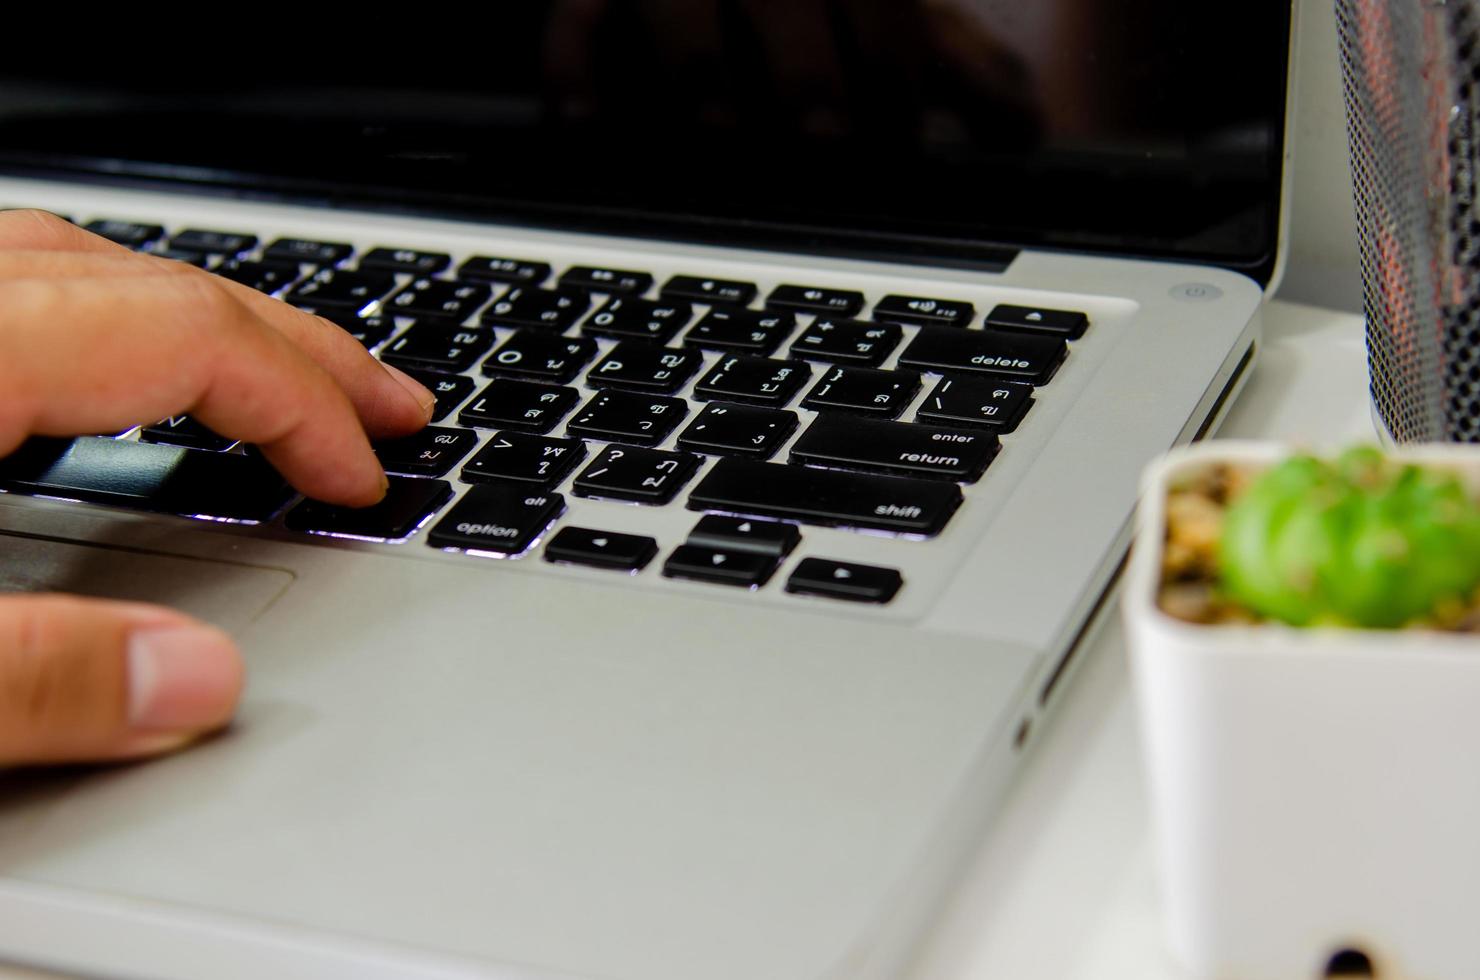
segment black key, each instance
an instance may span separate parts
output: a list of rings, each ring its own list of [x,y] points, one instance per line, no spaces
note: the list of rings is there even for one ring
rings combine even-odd
[[[777,407],[785,406],[810,378],[813,371],[805,362],[774,360],[742,355],[721,358],[696,386],[692,397],[699,400],[723,400]]]
[[[974,305],[968,302],[899,295],[887,295],[875,305],[872,316],[875,321],[885,321],[924,326],[943,326],[966,327],[976,314]]]
[[[481,316],[481,324],[510,327],[537,327],[558,332],[569,328],[590,308],[591,300],[584,291],[567,289],[547,290],[530,287],[515,287],[502,295]]]
[[[903,330],[895,324],[819,317],[807,328],[790,349],[791,356],[804,359],[873,366],[881,365],[900,343],[903,337]]]
[[[596,341],[589,338],[568,338],[536,330],[524,329],[516,332],[483,363],[482,370],[485,375],[502,375],[561,383],[568,383],[594,358],[598,350]]]
[[[165,232],[163,226],[105,219],[91,221],[84,227],[87,231],[121,245],[136,248],[146,245],[163,237]]]
[[[437,402],[430,421],[434,423],[441,421],[466,400],[476,387],[476,382],[469,377],[406,369],[407,373],[434,394]]]
[[[159,258],[177,261],[200,268],[204,268],[207,262],[207,257],[201,253],[171,247],[156,249],[148,254]]]
[[[700,462],[699,458],[686,453],[678,453],[624,446],[612,446],[603,451],[574,481],[572,491],[579,496],[632,501],[645,504],[664,504],[670,501],[697,470]]]
[[[267,521],[296,495],[272,467],[256,454],[206,453],[184,448],[86,437],[78,439],[32,439],[0,462],[0,489],[10,492],[60,497],[153,512],[247,523]]]
[[[577,266],[569,269],[561,277],[560,286],[604,293],[617,293],[639,295],[650,289],[654,281],[651,273],[584,266]]]
[[[1067,344],[1063,339],[997,331],[964,330],[926,327],[921,329],[899,358],[900,366],[947,374],[986,375],[1041,385],[1048,381],[1067,355]]]
[[[340,307],[336,308],[320,309],[316,306],[294,303],[299,309],[323,317],[346,331],[368,349],[372,348],[386,340],[396,328],[394,318],[384,314],[378,314],[367,317],[358,316],[355,310]]]
[[[298,281],[305,273],[303,267],[295,263],[229,260],[213,271],[218,275],[265,293],[271,294]]]
[[[418,323],[390,343],[381,353],[382,360],[397,366],[452,373],[459,373],[474,365],[492,347],[495,337],[493,331],[489,330],[432,323]]]
[[[293,289],[287,298],[292,302],[321,307],[340,307],[359,310],[382,298],[396,286],[394,276],[388,273],[351,271],[330,268],[320,270],[309,279]]]
[[[679,546],[664,563],[663,572],[664,577],[688,579],[747,588],[756,588],[765,585],[780,563],[774,558],[754,552],[719,550],[690,543]]]
[[[567,433],[589,439],[629,443],[646,446],[654,446],[662,442],[682,421],[687,414],[687,404],[682,399],[620,391],[604,390],[597,393],[567,425]]]
[[[238,441],[220,435],[188,415],[171,416],[141,429],[140,438],[147,442],[186,447],[215,452],[225,451],[235,445]]]
[[[898,593],[903,583],[902,575],[895,569],[809,557],[800,562],[787,581],[785,588],[790,593],[813,595],[842,600],[878,603],[887,603]]]
[[[916,413],[917,420],[951,425],[960,424],[987,426],[999,432],[1010,432],[1016,427],[1032,403],[1033,386],[1025,383],[996,381],[978,378],[943,378],[926,398]]]
[[[939,534],[963,500],[959,486],[953,483],[764,463],[734,458],[721,458],[689,496],[688,509],[774,517],[827,526],[841,526],[933,536]]]
[[[560,439],[509,431],[497,433],[462,469],[462,478],[468,482],[514,481],[553,485],[563,479],[587,454],[585,444],[580,439]]]
[[[552,270],[548,263],[498,257],[477,256],[467,260],[457,269],[459,278],[481,281],[511,283],[516,285],[537,286],[548,278]]]
[[[589,335],[650,341],[659,344],[666,344],[692,319],[692,307],[686,302],[653,301],[621,297],[616,297],[609,300],[605,305],[582,324],[582,332]]]
[[[920,387],[920,375],[907,371],[887,371],[854,367],[837,367],[829,370],[801,402],[801,407],[818,411],[840,411],[890,419],[898,417],[913,399]]]
[[[319,501],[305,500],[288,513],[285,522],[289,529],[302,532],[389,541],[407,539],[454,496],[451,485],[445,481],[391,476],[385,499],[368,508],[353,508],[327,504]]]
[[[865,301],[862,292],[795,285],[782,285],[775,288],[767,299],[767,307],[775,309],[783,309],[829,316],[850,317],[857,315],[863,308]]]
[[[381,269],[390,271],[411,273],[417,275],[434,275],[444,270],[450,265],[451,257],[445,253],[422,252],[417,250],[377,247],[365,254],[359,261],[358,266],[363,269]]]
[[[486,284],[458,282],[426,278],[420,278],[409,284],[385,304],[386,309],[394,314],[443,319],[461,323],[492,297],[492,288]]]
[[[635,572],[645,567],[657,553],[657,542],[651,537],[624,534],[567,526],[559,531],[546,546],[544,556],[546,560]]]
[[[687,537],[687,543],[718,550],[748,552],[766,555],[778,561],[790,554],[801,541],[801,534],[796,525],[748,518],[740,518],[716,515],[705,515]]]
[[[447,473],[471,451],[477,441],[476,433],[463,429],[429,426],[409,436],[377,443],[374,450],[387,473],[423,477],[440,477]]]
[[[1044,334],[1078,340],[1088,327],[1088,317],[1082,312],[1029,307],[1002,304],[994,307],[986,316],[985,327]]]
[[[774,352],[796,327],[796,317],[793,313],[720,308],[709,311],[685,336],[684,341],[687,345],[712,350],[767,356]]]
[[[512,485],[486,485],[472,487],[429,533],[427,543],[433,547],[502,554],[518,554],[527,550],[534,541],[565,509],[564,499],[560,494]]]
[[[616,345],[608,354],[587,376],[587,383],[594,388],[614,387],[654,393],[673,393],[682,387],[697,371],[702,363],[702,355],[696,350],[659,347],[639,342],[625,341]]]
[[[460,424],[489,428],[514,428],[536,433],[546,433],[562,420],[580,401],[580,393],[572,388],[551,386],[516,380],[500,380],[489,383],[459,415]]]
[[[757,285],[749,282],[724,280],[682,275],[677,275],[668,280],[661,290],[662,297],[671,300],[687,300],[701,303],[746,306],[753,301],[758,292]]]
[[[980,430],[952,430],[921,425],[824,415],[817,418],[795,443],[791,451],[792,462],[850,469],[859,469],[933,479],[972,482],[978,479],[1000,449],[996,433]]]
[[[217,254],[232,257],[255,248],[258,243],[257,235],[233,233],[196,229],[186,229],[173,236],[170,241],[171,248],[211,254]]]
[[[795,412],[727,403],[713,403],[708,405],[678,437],[677,445],[687,451],[715,455],[740,455],[762,460],[770,458],[798,427],[798,420]]]
[[[264,259],[323,265],[334,265],[352,255],[354,250],[350,244],[285,238],[276,240],[264,250]]]

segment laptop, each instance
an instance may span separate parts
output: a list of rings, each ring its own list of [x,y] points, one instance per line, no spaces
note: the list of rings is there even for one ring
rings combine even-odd
[[[1226,9],[1178,2],[554,2],[454,13],[252,10],[182,45],[138,18],[90,13],[85,38],[59,21],[36,35],[69,40],[0,65],[0,205],[46,208],[134,248],[198,264],[323,315],[437,390],[439,416],[425,436],[379,448],[393,481],[390,504],[360,513],[296,499],[254,455],[184,418],[142,419],[128,432],[28,444],[0,465],[0,578],[10,590],[55,589],[168,603],[226,627],[242,642],[250,686],[231,730],[188,751],[143,765],[0,774],[0,958],[97,977],[471,977],[609,980],[859,980],[907,975],[913,950],[1064,689],[1124,557],[1139,470],[1153,454],[1212,432],[1252,367],[1261,303],[1281,260],[1289,4]]]

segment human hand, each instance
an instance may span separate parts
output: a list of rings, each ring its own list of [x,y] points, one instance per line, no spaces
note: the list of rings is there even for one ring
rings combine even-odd
[[[247,288],[189,266],[134,253],[43,212],[0,211],[0,457],[10,453],[30,435],[61,436],[115,431],[187,412],[223,436],[255,444],[283,476],[309,497],[359,507],[378,502],[388,485],[368,439],[409,434],[428,423],[434,396],[408,377],[377,362],[341,328]],[[227,723],[240,693],[244,671],[236,646],[225,633],[173,611],[149,606],[53,596],[0,596],[0,765],[128,759],[176,748]]]

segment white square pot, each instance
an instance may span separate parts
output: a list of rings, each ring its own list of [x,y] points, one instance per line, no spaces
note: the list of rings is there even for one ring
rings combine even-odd
[[[1292,451],[1275,445],[1225,442],[1176,451],[1150,467],[1144,477],[1134,550],[1123,600],[1148,775],[1167,938],[1173,952],[1196,977],[1277,980],[1322,977],[1333,952],[1356,948],[1371,958],[1381,977],[1480,978],[1480,638],[1427,631],[1296,629],[1281,625],[1201,626],[1174,620],[1156,607],[1168,487],[1177,477],[1218,461],[1269,465]],[[1480,485],[1480,447],[1435,447],[1393,452],[1392,457],[1457,470],[1474,486]]]

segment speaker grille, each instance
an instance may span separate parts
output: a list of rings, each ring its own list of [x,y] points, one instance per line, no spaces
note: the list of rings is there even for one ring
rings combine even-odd
[[[1480,0],[1336,0],[1363,280],[1371,390],[1378,415],[1396,441],[1480,441],[1480,215],[1476,209],[1476,101],[1480,91]]]

